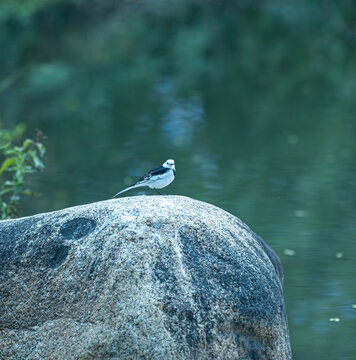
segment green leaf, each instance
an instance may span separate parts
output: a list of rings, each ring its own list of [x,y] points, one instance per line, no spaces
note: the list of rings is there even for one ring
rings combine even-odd
[[[30,145],[34,144],[35,143],[34,141],[30,139],[26,139],[23,143],[23,147],[25,148],[29,146]]]
[[[44,165],[40,159],[36,156],[33,157],[34,164],[36,168],[36,169],[41,170],[45,169],[44,168]]]
[[[5,160],[2,164],[0,170],[0,174],[2,173],[12,165],[17,162],[15,157],[11,157],[6,159]]]
[[[26,189],[22,191],[23,194],[29,196],[30,196],[34,193],[29,189]]]
[[[9,148],[11,149],[5,149],[4,154],[7,155],[14,155],[18,153],[18,151],[13,148]]]
[[[46,150],[43,144],[41,143],[36,143],[38,149],[40,153],[40,157],[43,157],[46,151]]]
[[[6,194],[7,193],[11,192],[12,190],[13,189],[5,188],[1,188],[0,191],[0,196],[2,196]]]
[[[12,144],[9,142],[1,146],[0,147],[0,151],[5,150]]]
[[[25,174],[26,173],[34,173],[35,171],[35,170],[32,165],[28,165],[24,167]]]
[[[22,180],[18,180],[16,179],[12,181],[7,180],[9,181],[5,181],[4,185],[6,186],[13,187],[18,187],[23,185],[23,181]]]
[[[15,185],[15,182],[13,181],[7,180],[6,182],[5,180],[4,186],[8,186],[11,187]]]

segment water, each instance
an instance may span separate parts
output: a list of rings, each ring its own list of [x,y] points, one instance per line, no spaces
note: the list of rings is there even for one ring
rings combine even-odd
[[[0,58],[2,66],[1,79],[6,78],[17,69],[23,69],[17,80],[0,92],[1,118],[5,126],[25,121],[30,136],[37,127],[46,134],[47,157],[45,173],[31,176],[29,185],[41,193],[41,197],[23,201],[23,216],[106,199],[136,180],[148,170],[171,158],[176,161],[177,179],[163,192],[188,196],[214,204],[239,217],[264,239],[280,256],[285,272],[284,291],[294,359],[356,359],[356,289],[355,284],[356,266],[356,161],[355,142],[356,84],[354,38],[342,28],[338,11],[325,8],[319,13],[308,1],[293,8],[268,5],[257,8],[238,2],[241,6],[200,7],[196,5],[187,5],[167,11],[124,8],[110,14],[86,14],[81,7],[50,7],[28,16],[32,22],[23,24],[21,19],[11,24],[11,34],[0,39],[8,48],[7,56]],[[153,194],[150,189],[137,189],[126,195]],[[327,18],[328,27],[321,31]]]

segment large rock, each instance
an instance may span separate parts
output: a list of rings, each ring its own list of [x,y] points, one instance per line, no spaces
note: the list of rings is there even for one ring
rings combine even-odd
[[[0,222],[0,359],[189,359],[291,359],[288,330],[282,291],[282,269],[277,255],[239,219],[212,205],[179,196],[138,196],[106,201],[25,218]]]

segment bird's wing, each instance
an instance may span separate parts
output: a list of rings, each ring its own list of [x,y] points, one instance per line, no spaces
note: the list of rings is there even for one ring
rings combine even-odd
[[[147,182],[149,182],[153,176],[155,177],[159,177],[164,175],[167,171],[171,170],[171,169],[161,166],[160,166],[150,171],[142,177],[135,183],[131,186],[121,191],[114,195],[114,197],[115,197],[120,194],[134,188],[142,186],[145,186]]]
[[[160,166],[150,171],[137,181],[134,185],[144,182],[146,182],[150,180],[153,176],[157,176],[165,174],[165,173],[171,169]]]

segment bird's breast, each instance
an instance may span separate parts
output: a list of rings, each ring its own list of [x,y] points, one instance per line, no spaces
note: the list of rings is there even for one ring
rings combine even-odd
[[[174,172],[171,170],[170,170],[165,173],[161,175],[155,176],[154,177],[148,185],[151,188],[160,189],[165,187],[169,185],[174,179]]]

